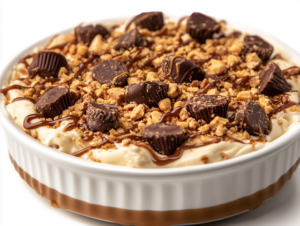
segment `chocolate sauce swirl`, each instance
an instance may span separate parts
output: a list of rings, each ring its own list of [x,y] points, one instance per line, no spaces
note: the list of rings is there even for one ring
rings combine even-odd
[[[1,89],[0,88],[0,93],[5,94],[3,95],[7,95],[8,91],[16,89],[22,90],[28,88],[32,88],[30,87],[26,87],[18,85],[11,85],[11,86]]]
[[[77,121],[79,120],[79,117],[71,115],[55,120],[51,121],[40,121],[35,123],[31,123],[32,120],[37,118],[41,118],[45,116],[42,114],[31,114],[27,116],[26,116],[23,123],[23,127],[28,130],[34,129],[38,128],[42,126],[52,126],[59,122],[70,120]]]

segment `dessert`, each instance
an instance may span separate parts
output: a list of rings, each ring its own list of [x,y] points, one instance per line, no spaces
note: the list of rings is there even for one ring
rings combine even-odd
[[[102,24],[78,26],[73,34],[56,36],[45,46],[37,49],[29,55],[20,60],[19,64],[13,69],[11,82],[0,91],[6,96],[6,109],[18,126],[31,136],[40,142],[59,151],[96,162],[138,168],[179,167],[212,163],[240,156],[266,147],[300,121],[299,92],[299,67],[277,54],[282,54],[271,43],[256,35],[246,35],[227,27],[224,21],[219,22],[201,13],[194,13],[189,17],[179,21],[164,20],[162,12],[150,12],[140,14],[127,23],[108,27]]]

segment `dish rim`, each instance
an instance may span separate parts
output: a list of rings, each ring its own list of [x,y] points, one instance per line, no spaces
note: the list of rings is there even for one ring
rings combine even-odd
[[[34,153],[37,157],[42,158],[49,162],[59,165],[64,168],[71,168],[75,171],[93,174],[105,173],[109,175],[121,176],[125,175],[130,176],[136,176],[159,177],[168,176],[187,175],[212,172],[225,169],[232,170],[239,165],[243,165],[243,168],[266,160],[282,151],[300,138],[297,133],[300,129],[300,123],[273,141],[268,146],[253,152],[224,161],[209,164],[171,168],[149,168],[145,169],[120,166],[108,164],[101,164],[72,156],[68,154],[57,151],[41,143],[30,136],[20,129],[17,125],[11,118],[5,107],[3,94],[0,99],[0,122],[5,132],[8,133],[20,143],[29,148],[31,153]],[[35,42],[21,51],[7,63],[5,67],[0,72],[0,86],[2,87],[8,82],[12,68],[17,64],[18,60],[31,52],[35,47],[39,47],[46,44],[55,34],[64,34],[73,31],[74,27],[68,28]],[[268,40],[271,39],[274,46],[274,41],[287,52],[291,59],[297,58],[300,65],[300,57],[299,53],[287,44],[270,34],[259,29],[246,24],[228,20],[225,20],[227,24],[242,31],[247,31],[253,33],[251,30]],[[122,21],[127,21],[132,17],[122,17],[120,18],[110,18],[102,20],[92,21],[85,24],[101,23],[107,25],[113,24]],[[173,19],[178,19],[182,17],[177,15],[165,15],[163,16]]]

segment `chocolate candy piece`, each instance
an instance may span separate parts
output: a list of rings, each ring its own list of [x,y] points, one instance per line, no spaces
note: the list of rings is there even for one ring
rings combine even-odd
[[[291,86],[286,80],[281,70],[278,66],[278,65],[272,62],[273,63],[268,64],[266,68],[261,72],[260,78],[261,82],[258,91],[261,93],[269,96],[273,96],[287,92],[291,91]]]
[[[150,31],[155,31],[159,30],[164,26],[164,22],[163,13],[161,12],[145,12],[138,15],[133,18],[133,22],[135,23],[136,27],[145,28],[149,30]]]
[[[129,73],[129,71],[125,64],[124,65],[121,61],[115,60],[106,60],[99,63],[99,64],[95,66],[92,72],[93,74],[93,78],[97,80],[102,84],[112,85],[119,86],[124,86],[127,84],[127,80]]]
[[[137,47],[144,46],[146,45],[146,41],[143,37],[138,30],[138,29],[135,28],[133,29],[119,37],[113,48],[117,50],[122,49],[128,49],[135,46]]]
[[[177,148],[178,147],[183,144],[184,140],[184,136],[185,134],[184,129],[179,126],[175,125],[166,124],[160,123],[157,124],[149,125],[144,128],[142,132],[142,134],[143,138],[149,142],[149,143],[155,150],[157,152],[164,155],[170,155],[174,154]]]
[[[186,82],[189,83],[193,81],[194,80],[198,80],[200,81],[204,79],[205,72],[198,66],[192,62],[182,57],[170,56],[168,56],[163,59],[162,64],[162,71],[168,75],[168,77],[170,77],[177,83],[182,83]]]
[[[87,115],[86,121],[89,129],[94,131],[98,131],[103,132],[110,129],[117,128],[119,125],[118,121],[119,115],[118,109],[115,105],[109,104],[101,104],[94,102],[89,102],[88,104],[86,113]]]
[[[215,116],[219,116],[225,118],[226,118],[229,101],[228,100],[225,96],[219,95],[203,95],[199,96],[188,99],[186,106],[187,111],[190,112],[191,116],[195,118],[197,120],[202,119],[206,121],[208,124]]]
[[[273,46],[271,45],[260,37],[255,35],[253,36],[246,36],[244,39],[244,44],[243,48],[242,55],[246,55],[245,56],[250,53],[256,52],[258,56],[263,60],[261,61],[267,61],[270,57],[273,51]]]
[[[99,24],[95,25],[89,25],[82,27],[80,26],[75,28],[75,35],[77,42],[80,42],[88,45],[89,46],[93,40],[95,36],[99,34],[104,38],[108,35],[108,31],[106,28]]]
[[[167,95],[169,87],[168,85],[162,82],[151,82],[145,81],[147,82],[143,82],[132,84],[127,88],[126,93],[126,101],[129,102],[135,102],[138,104],[145,104],[150,107],[157,107],[160,100],[161,100],[167,97]]]
[[[219,32],[221,27],[219,23],[218,23],[213,19],[203,14],[197,12],[193,12],[187,21],[186,28],[186,32],[189,33],[192,38],[197,39],[200,43],[204,43],[206,39],[210,39],[212,38],[214,33],[218,33]]]
[[[269,132],[269,120],[265,112],[261,106],[257,103],[255,101],[249,100],[242,106],[240,106],[235,116],[235,120],[236,119],[238,123],[238,127],[241,128],[245,129],[249,134],[255,135],[268,134]]]
[[[39,113],[42,113],[47,117],[53,118],[63,113],[63,111],[73,104],[72,94],[70,93],[68,88],[64,86],[57,86],[53,88],[44,93],[40,98],[35,105],[36,109]]]
[[[60,68],[65,66],[67,65],[67,61],[65,57],[62,54],[54,52],[48,51],[42,51],[34,55],[32,63],[29,65],[28,69],[29,75],[33,77],[38,74],[39,75],[44,78],[49,77],[57,77],[59,72]]]

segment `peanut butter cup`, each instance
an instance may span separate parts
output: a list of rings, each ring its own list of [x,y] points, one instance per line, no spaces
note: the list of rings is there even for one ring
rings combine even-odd
[[[246,36],[244,39],[244,44],[243,48],[242,55],[247,55],[247,54],[255,52],[262,60],[263,61],[267,61],[270,57],[273,51],[273,46],[271,45],[263,39],[260,37],[255,35],[253,36]]]
[[[214,117],[219,116],[225,118],[227,114],[227,112],[229,101],[225,96],[219,95],[203,95],[195,97],[189,99],[186,104],[186,108],[191,115],[193,117],[197,120],[202,119],[209,123]]]
[[[117,128],[119,124],[118,122],[119,114],[118,109],[115,105],[107,104],[101,104],[94,102],[89,102],[87,108],[86,114],[87,114],[86,120],[88,127],[90,130],[103,132],[110,129]]]
[[[129,73],[129,71],[125,64],[124,65],[121,61],[115,60],[106,60],[99,63],[99,64],[95,66],[92,72],[93,76],[93,78],[97,80],[102,84],[112,85],[119,86],[123,86],[127,84],[127,80]]]
[[[197,80],[202,81],[204,78],[205,72],[198,66],[192,62],[182,57],[170,56],[168,56],[163,59],[162,64],[162,71],[165,73],[177,83],[185,83],[183,82],[189,83],[193,81],[193,80]]]
[[[95,36],[99,34],[100,35],[104,38],[108,35],[108,31],[106,28],[99,24],[95,25],[80,26],[75,28],[75,37],[77,41],[88,45],[89,46],[95,37]]]
[[[288,83],[278,65],[274,63],[271,63],[267,65],[267,66],[263,71],[260,76],[261,83],[258,89],[259,92],[266,95],[270,96],[274,96],[282,93],[291,91],[291,85]]]
[[[42,51],[34,55],[32,63],[29,65],[28,70],[30,76],[33,77],[36,75],[38,75],[44,78],[49,77],[57,77],[59,72],[60,68],[65,66],[67,65],[67,61],[65,57],[62,54],[50,51]]]
[[[263,109],[259,104],[254,101],[250,100],[248,100],[244,105],[240,106],[235,116],[235,118],[238,123],[238,127],[247,131],[249,134],[254,135],[268,134],[269,132],[269,121],[268,117]]]
[[[63,111],[73,104],[72,94],[70,93],[68,88],[64,86],[57,86],[53,88],[44,93],[36,103],[35,105],[36,109],[39,113],[42,113],[47,117],[53,118],[63,113]]]
[[[166,84],[162,82],[151,82],[145,81],[147,82],[141,82],[133,84],[132,84],[127,88],[126,93],[126,101],[129,102],[135,102],[138,104],[145,104],[149,107],[157,107],[160,100],[161,100],[167,97],[168,93],[169,86]]]
[[[188,19],[186,25],[186,33],[190,34],[191,37],[198,40],[200,43],[204,43],[206,39],[210,39],[212,38],[214,33],[218,33],[219,32],[221,27],[219,23],[218,23],[212,18],[200,13],[194,11]]]
[[[184,140],[184,136],[185,134],[184,129],[179,126],[175,125],[166,124],[160,123],[152,125],[147,126],[143,129],[142,134],[143,138],[148,141],[151,146],[160,154],[166,155],[170,155],[174,154],[176,150],[179,146],[183,144]]]
[[[123,35],[119,37],[113,48],[117,50],[122,49],[128,49],[135,46],[137,47],[144,46],[146,45],[146,41],[140,33],[137,28],[135,28],[131,30]]]
[[[150,31],[155,31],[159,30],[164,26],[164,22],[163,13],[161,12],[145,12],[138,15],[133,18],[132,22],[134,22],[136,27],[145,28],[149,30]]]

